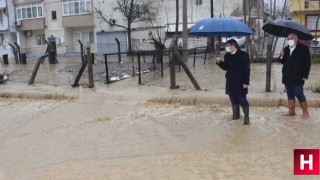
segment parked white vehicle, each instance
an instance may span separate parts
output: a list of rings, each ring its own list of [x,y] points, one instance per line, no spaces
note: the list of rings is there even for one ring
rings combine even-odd
[[[245,46],[246,37],[244,36],[234,36],[232,37],[226,37],[228,38],[223,37],[221,41],[221,49],[224,49],[225,47],[226,41],[231,40],[229,39],[233,39],[236,40],[240,48]]]
[[[320,37],[317,37],[313,39],[310,44],[310,47],[315,48],[313,47],[319,48],[320,46]]]

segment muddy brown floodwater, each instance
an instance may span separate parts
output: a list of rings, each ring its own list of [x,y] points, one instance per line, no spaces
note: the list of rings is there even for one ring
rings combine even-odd
[[[75,94],[77,98],[73,100],[67,99],[54,100],[50,99],[26,99],[0,98],[0,179],[10,180],[21,179],[117,179],[121,180],[126,179],[193,179],[252,179],[256,180],[271,179],[297,179],[302,178],[293,176],[293,148],[320,148],[320,113],[318,108],[310,108],[311,118],[303,121],[300,117],[301,112],[299,108],[297,117],[282,117],[281,113],[285,112],[285,107],[251,107],[251,126],[242,126],[243,120],[234,121],[230,119],[231,110],[228,106],[216,105],[209,105],[187,106],[146,102],[151,98],[167,94],[169,90],[152,87],[141,87],[127,88],[120,83],[116,89],[109,86],[92,90],[84,89],[67,89],[70,94]],[[306,179],[318,179],[319,177],[311,176]]]

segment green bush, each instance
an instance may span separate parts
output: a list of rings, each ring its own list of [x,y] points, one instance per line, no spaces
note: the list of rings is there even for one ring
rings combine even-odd
[[[313,91],[317,93],[320,93],[320,83],[318,83],[314,85]]]
[[[312,58],[312,62],[313,64],[317,64],[320,63],[320,58],[318,57],[314,58]]]

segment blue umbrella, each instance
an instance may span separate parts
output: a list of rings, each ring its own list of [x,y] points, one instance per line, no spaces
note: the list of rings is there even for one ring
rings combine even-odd
[[[193,26],[191,28],[188,33],[190,35],[203,36],[207,37],[218,36],[222,37],[241,36],[248,36],[254,34],[252,30],[245,24],[239,20],[237,20],[229,18],[210,18],[202,20]]]

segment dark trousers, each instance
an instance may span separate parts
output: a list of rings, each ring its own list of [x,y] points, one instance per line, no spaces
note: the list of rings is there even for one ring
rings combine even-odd
[[[232,104],[239,104],[243,107],[244,106],[249,106],[249,104],[247,100],[246,95],[229,95],[230,100]]]
[[[295,98],[296,96],[299,101],[300,102],[305,102],[306,100],[306,98],[304,94],[303,85],[285,85],[286,92],[289,100],[295,100]]]

